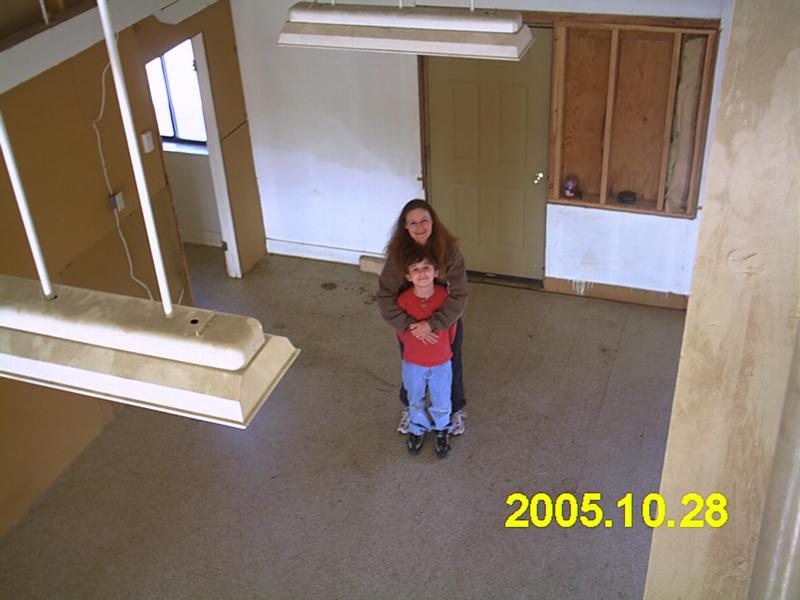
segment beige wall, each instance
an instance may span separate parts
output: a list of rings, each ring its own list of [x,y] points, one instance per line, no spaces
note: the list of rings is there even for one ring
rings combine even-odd
[[[708,185],[661,485],[668,505],[681,513],[680,497],[687,492],[722,492],[728,497],[730,521],[719,529],[659,529],[654,531],[645,595],[648,599],[734,599],[746,597],[788,380],[799,316],[800,280],[798,261],[800,182],[800,5],[794,0],[736,0],[708,178]]]
[[[107,195],[91,123],[100,108],[100,77],[108,59],[104,45],[100,43],[0,96],[0,102],[50,273],[55,282],[138,296],[144,291],[129,279],[126,259],[115,230],[113,214],[106,202]],[[111,404],[0,378],[0,534],[15,522],[114,416]],[[137,130],[158,132],[143,65],[152,57],[200,31],[205,33],[220,128],[226,137],[246,124],[229,7],[223,0],[174,28],[149,19],[120,33],[119,44]],[[154,294],[158,292],[110,73],[106,111],[100,127],[112,188],[124,191],[127,205],[120,218],[131,249],[136,274],[147,282]],[[160,149],[142,157],[174,301],[185,287],[184,302],[191,300],[173,205]],[[0,160],[0,273],[36,277],[4,163]]]

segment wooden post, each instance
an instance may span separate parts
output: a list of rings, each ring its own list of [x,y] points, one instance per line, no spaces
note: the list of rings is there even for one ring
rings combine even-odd
[[[657,200],[657,211],[663,211],[664,209],[666,180],[669,160],[677,87],[679,67],[681,55],[682,35],[680,32],[676,32],[674,38],[673,58],[671,68],[668,100],[666,109],[664,135],[661,160]]]
[[[702,155],[700,150],[704,145],[708,119],[709,99],[711,87],[713,57],[715,56],[716,34],[709,34],[707,39],[700,96],[698,110],[698,115],[693,154],[687,211],[691,216],[696,211]]]
[[[614,28],[612,34],[610,52],[609,74],[606,107],[606,115],[604,129],[604,134],[602,164],[600,198],[600,204],[606,204],[608,192],[608,176],[614,104],[615,98],[618,57],[619,35],[619,29]]]
[[[562,150],[563,114],[564,106],[564,89],[566,58],[567,31],[565,26],[557,23],[554,28],[554,47],[551,98],[551,106],[550,146],[552,150],[549,161],[549,198],[555,200],[560,198]]]

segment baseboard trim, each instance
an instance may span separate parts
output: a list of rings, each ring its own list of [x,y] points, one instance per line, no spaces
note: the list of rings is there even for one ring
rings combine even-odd
[[[268,238],[267,241],[267,252],[271,254],[275,254],[355,265],[359,265],[360,259],[362,255],[369,255],[359,250],[355,250],[297,242]]]
[[[184,228],[179,230],[183,242],[209,246],[220,247],[222,243],[221,233],[195,229]]]
[[[599,283],[572,281],[563,279],[544,277],[544,290],[550,292],[644,305],[649,306],[679,310],[686,310],[688,299],[687,295],[678,294],[611,285]]]

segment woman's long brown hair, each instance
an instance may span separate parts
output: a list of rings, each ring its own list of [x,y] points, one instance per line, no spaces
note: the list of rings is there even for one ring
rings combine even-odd
[[[428,251],[435,256],[439,267],[439,276],[446,280],[447,258],[457,247],[457,240],[440,221],[435,211],[427,201],[420,199],[413,199],[404,206],[398,218],[386,248],[387,260],[392,261],[399,272],[405,272],[405,258],[408,252],[414,248],[417,244],[409,234],[405,227],[407,214],[414,209],[422,209],[429,213],[432,223],[432,231],[425,246]]]

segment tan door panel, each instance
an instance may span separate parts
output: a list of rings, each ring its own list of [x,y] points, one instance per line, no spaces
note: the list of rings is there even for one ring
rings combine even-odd
[[[534,46],[520,63],[484,60],[427,58],[430,158],[430,198],[437,211],[459,239],[469,270],[536,279],[543,279],[545,220],[546,181],[536,174],[546,172],[549,124],[552,30],[536,29]]]

